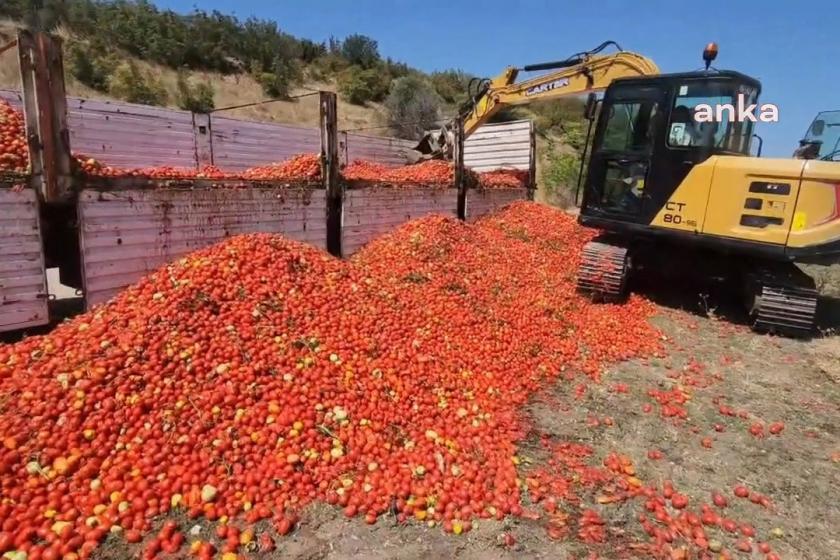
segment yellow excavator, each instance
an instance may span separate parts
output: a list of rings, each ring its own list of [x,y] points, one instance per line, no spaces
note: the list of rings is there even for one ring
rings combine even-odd
[[[584,248],[577,280],[579,289],[600,299],[617,300],[626,296],[630,276],[636,264],[652,257],[667,264],[671,257],[693,255],[688,261],[695,274],[721,276],[742,286],[751,325],[757,331],[807,337],[814,329],[818,297],[814,282],[795,263],[840,263],[840,164],[829,159],[772,159],[750,156],[754,122],[735,118],[735,107],[757,105],[761,82],[739,72],[711,69],[718,47],[711,42],[704,51],[705,70],[661,75],[654,63],[643,56],[623,51],[601,54],[616,43],[610,42],[555,63],[526,66],[520,70],[556,70],[517,84],[518,70],[510,67],[497,78],[484,82],[460,114],[466,136],[504,106],[603,90],[603,98],[596,102],[591,95],[585,113],[594,127],[586,172],[581,178],[583,191],[579,222],[602,233]],[[451,125],[423,139],[417,149],[426,157],[448,157],[451,153]],[[812,132],[823,134],[827,124],[816,124]],[[708,119],[709,108],[716,117]]]

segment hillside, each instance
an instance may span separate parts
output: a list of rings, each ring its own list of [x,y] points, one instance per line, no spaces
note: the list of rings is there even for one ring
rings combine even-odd
[[[247,74],[224,74],[217,72],[195,71],[182,71],[190,80],[210,83],[213,87],[215,106],[220,107],[270,100],[253,77]],[[315,98],[303,98],[299,100],[285,101],[281,100],[262,105],[226,111],[225,116],[264,121],[270,121],[303,126],[313,126],[317,124],[318,106]],[[339,121],[341,129],[385,126],[385,118],[381,104],[354,105],[339,98]],[[126,60],[131,60],[143,71],[155,76],[166,89],[168,102],[163,106],[177,108],[177,71],[125,55]],[[12,51],[0,55],[0,89],[19,89],[20,80],[16,55]],[[67,71],[66,82],[68,95],[103,100],[115,100],[119,98],[107,92],[99,91],[82,84]],[[336,81],[320,81],[306,80],[301,85],[291,87],[290,96],[298,95],[313,90],[337,91]],[[17,25],[7,20],[0,23],[0,44],[13,39]],[[387,128],[380,128],[365,132],[371,134],[388,134]],[[69,33],[62,31],[61,35],[66,39]]]

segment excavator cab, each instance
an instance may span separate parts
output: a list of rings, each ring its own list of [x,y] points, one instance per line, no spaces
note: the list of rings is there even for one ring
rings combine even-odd
[[[840,110],[834,110],[820,112],[811,124],[805,136],[800,142],[800,148],[794,153],[794,157],[805,159],[820,159],[826,161],[840,161]]]
[[[808,131],[807,144],[821,148],[812,161],[750,157],[760,82],[746,75],[730,71],[707,71],[614,80],[606,90],[595,128],[579,220],[584,225],[598,228],[602,233],[584,247],[578,273],[579,290],[613,301],[626,296],[630,271],[664,266],[678,258],[685,268],[697,266],[697,274],[730,281],[728,288],[740,286],[751,326],[758,331],[808,337],[814,328],[818,295],[814,280],[795,263],[833,263],[840,259],[840,168],[830,160],[837,154],[835,122],[840,126],[840,113],[821,114]]]
[[[760,82],[738,72],[718,71],[676,74],[615,80],[606,91],[594,133],[588,171],[585,179],[580,220],[585,224],[613,229],[631,229],[635,225],[650,224],[669,201],[674,192],[694,167],[714,155],[749,156],[752,133],[752,122],[739,122],[735,117],[739,102],[747,105],[756,103],[760,90]],[[718,108],[733,114],[731,119],[719,120],[713,113]],[[712,110],[711,119],[705,119],[708,110]],[[680,213],[675,213],[675,219],[680,219]]]

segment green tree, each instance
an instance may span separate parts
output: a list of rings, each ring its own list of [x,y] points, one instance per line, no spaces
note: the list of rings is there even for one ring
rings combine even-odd
[[[300,59],[306,63],[310,63],[327,54],[327,49],[325,43],[316,43],[307,39],[300,40]]]
[[[199,82],[193,85],[184,73],[179,73],[177,79],[177,87],[178,91],[177,102],[179,108],[197,113],[206,113],[215,108],[213,86],[206,82]]]
[[[377,42],[371,38],[360,34],[354,34],[345,38],[342,44],[341,52],[344,58],[352,65],[356,65],[366,69],[372,68],[380,59]]]
[[[394,79],[406,76],[412,73],[412,69],[407,64],[395,61],[390,58],[387,58],[384,63],[385,70],[390,77]]]
[[[347,101],[354,104],[361,105],[371,101],[375,102],[383,100],[388,92],[389,82],[383,72],[376,69],[364,69],[358,66],[352,66],[339,75],[338,85],[339,91]]]
[[[435,90],[442,99],[448,103],[461,103],[465,101],[467,97],[467,87],[470,76],[459,70],[448,70],[440,72],[435,72],[431,74],[430,79],[431,83]]]
[[[429,129],[434,128],[440,118],[441,99],[427,81],[417,76],[406,76],[396,80],[392,83],[391,90],[385,102],[389,127],[400,137],[419,139]]]
[[[263,72],[258,76],[258,80],[262,87],[265,94],[274,98],[288,98],[290,93],[290,89],[294,82],[300,79],[301,72],[299,67],[295,61],[281,58],[277,58],[270,72]]]
[[[104,48],[82,42],[68,41],[66,49],[66,71],[79,82],[93,89],[104,92],[108,90],[108,79],[117,64],[113,57],[109,56]]]
[[[124,62],[116,67],[113,73],[108,80],[108,90],[113,95],[129,102],[150,105],[165,105],[168,97],[165,89],[157,78],[148,73],[141,70],[132,62]]]

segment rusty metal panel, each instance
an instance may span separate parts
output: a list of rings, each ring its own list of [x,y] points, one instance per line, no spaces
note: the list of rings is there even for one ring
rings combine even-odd
[[[168,166],[193,169],[197,167],[195,138],[193,132],[193,120],[190,112],[127,103],[68,98],[68,123],[70,131],[70,144],[73,152],[95,158],[107,165],[124,168],[134,168],[156,166]]]
[[[531,146],[532,124],[528,119],[510,122],[484,125],[479,128],[465,140],[464,149],[464,161],[466,166],[471,168],[475,171],[481,172],[504,168],[525,170],[529,169],[531,158]]]
[[[528,193],[527,189],[506,188],[504,189],[495,189],[469,190],[467,194],[466,217],[467,221],[473,222],[482,216],[492,212],[514,201],[521,200],[527,200]]]
[[[0,332],[8,331],[47,324],[49,320],[46,280],[36,192],[31,189],[24,189],[17,192],[7,188],[0,188],[0,280]]]
[[[218,188],[99,191],[86,188],[81,192],[79,202],[80,235],[87,307],[105,301],[146,274],[183,255],[233,235],[255,232],[273,232],[322,248],[326,246],[325,195],[323,190],[274,187],[260,188],[222,189]]]
[[[213,116],[211,122],[213,161],[215,165],[226,171],[240,171],[251,167],[263,165],[284,160],[301,153],[320,153],[320,134],[317,128],[298,127],[273,123],[265,123]]]
[[[413,148],[416,142],[399,138],[381,137],[349,133],[345,133],[340,136],[340,141],[344,143],[343,150],[346,162],[351,163],[357,160],[366,160],[394,166],[406,165],[409,161],[406,153]]]
[[[380,188],[366,188],[355,190],[349,190],[345,193],[342,228],[342,249],[344,257],[348,257],[374,238],[389,231],[410,220],[430,214],[441,214],[456,217],[457,193],[455,189],[408,188],[404,189]]]

